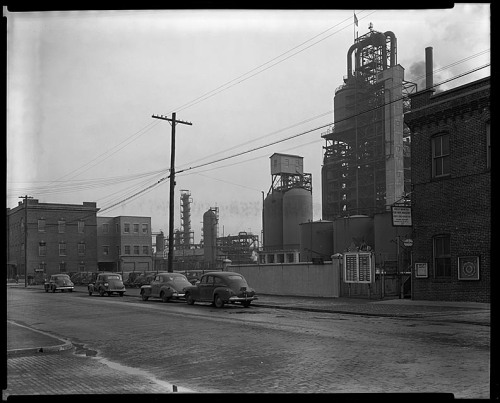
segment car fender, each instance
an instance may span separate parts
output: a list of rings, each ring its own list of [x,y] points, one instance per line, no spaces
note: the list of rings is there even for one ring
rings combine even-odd
[[[224,300],[228,301],[231,294],[227,287],[217,287],[219,288],[215,288],[213,292],[213,296],[218,295]]]
[[[163,292],[164,292],[167,297],[171,297],[173,294],[175,290],[174,290],[169,286],[165,285],[163,286],[162,286],[160,290],[160,295],[162,291]]]
[[[152,292],[152,288],[151,285],[142,285],[141,288],[140,293],[145,295],[150,296]]]
[[[197,286],[192,286],[190,287],[186,287],[185,292],[185,293],[189,293],[192,297],[194,299],[198,299],[199,297],[199,291]]]

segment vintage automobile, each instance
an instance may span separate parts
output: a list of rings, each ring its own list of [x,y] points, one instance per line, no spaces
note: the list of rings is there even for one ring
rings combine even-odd
[[[191,305],[197,302],[211,302],[218,308],[222,308],[225,303],[240,303],[245,307],[249,307],[252,301],[258,299],[253,288],[249,287],[245,279],[241,274],[233,272],[227,272],[222,271],[218,272],[210,272],[202,275],[199,282],[185,289],[185,298],[187,303]]]
[[[74,285],[70,278],[70,276],[66,274],[52,274],[50,278],[45,281],[44,286],[45,292],[51,291],[54,293],[57,291],[65,292],[67,290],[71,292],[73,291]]]
[[[163,302],[167,302],[173,299],[179,299],[184,298],[184,289],[191,285],[184,274],[179,273],[161,272],[157,274],[149,284],[141,286],[140,294],[142,298],[142,300],[147,301],[150,297],[161,298]]]
[[[98,273],[97,277],[94,283],[88,284],[88,293],[90,297],[95,291],[101,296],[107,295],[110,296],[114,293],[120,294],[121,298],[125,293],[126,289],[123,283],[121,275],[118,273],[106,272]]]

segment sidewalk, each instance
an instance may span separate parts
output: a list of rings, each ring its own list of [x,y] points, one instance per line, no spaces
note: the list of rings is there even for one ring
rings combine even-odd
[[[407,299],[390,299],[380,300],[357,298],[333,298],[259,295],[257,300],[252,302],[252,306],[279,309],[371,316],[402,318],[425,319],[437,318],[435,320],[459,323],[468,323],[476,325],[490,326],[491,317],[490,304],[484,303],[462,302],[426,301],[415,301]],[[62,351],[73,348],[70,342],[40,331],[7,320],[7,353],[8,357],[19,355]],[[138,288],[129,288],[126,293],[128,297],[140,296]],[[30,291],[44,290],[42,285],[29,285],[25,290]],[[75,286],[74,292],[87,292],[86,286]],[[25,288],[23,284],[8,284],[8,287]]]

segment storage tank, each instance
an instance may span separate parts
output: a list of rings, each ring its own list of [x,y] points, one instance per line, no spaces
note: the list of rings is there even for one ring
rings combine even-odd
[[[312,221],[313,217],[312,192],[309,190],[301,188],[293,188],[284,192],[283,201],[283,249],[300,249],[300,224]]]
[[[264,202],[264,250],[274,250],[283,248],[283,192],[275,191],[268,194]]]
[[[300,262],[311,262],[313,258],[321,258],[326,261],[331,259],[331,255],[333,255],[334,246],[333,237],[334,229],[332,221],[322,220],[305,223],[300,224]]]
[[[216,250],[217,232],[218,218],[216,213],[212,208],[204,213],[203,218],[203,227],[204,249],[204,260],[209,268],[215,268],[216,258]]]
[[[362,215],[352,215],[354,216],[345,217],[334,220],[333,224],[334,232],[334,253],[344,253],[352,245],[358,247],[369,246],[374,250],[374,222],[373,217]]]

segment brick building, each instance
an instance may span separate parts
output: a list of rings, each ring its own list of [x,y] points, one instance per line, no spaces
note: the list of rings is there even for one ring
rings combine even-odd
[[[97,245],[98,250],[97,259],[99,270],[112,271],[149,271],[153,270],[152,238],[150,217],[130,216],[120,216],[116,217],[97,217]]]
[[[37,273],[44,277],[48,275],[63,272],[69,273],[81,271],[95,271],[97,267],[97,246],[96,215],[99,210],[94,202],[85,202],[81,205],[52,203],[41,203],[36,199],[26,199],[13,209],[7,208],[7,262],[11,272],[6,275],[24,275],[33,276]],[[25,240],[27,240],[27,245],[25,253]],[[28,232],[25,237],[25,228]]]
[[[412,287],[412,298],[416,300],[433,300],[490,302],[491,291],[490,271],[491,229],[491,154],[490,131],[490,78],[487,77],[453,89],[434,94],[432,87],[411,95],[411,112],[405,114],[405,123],[410,127],[412,143],[411,165],[412,169],[412,207],[414,231]]]

